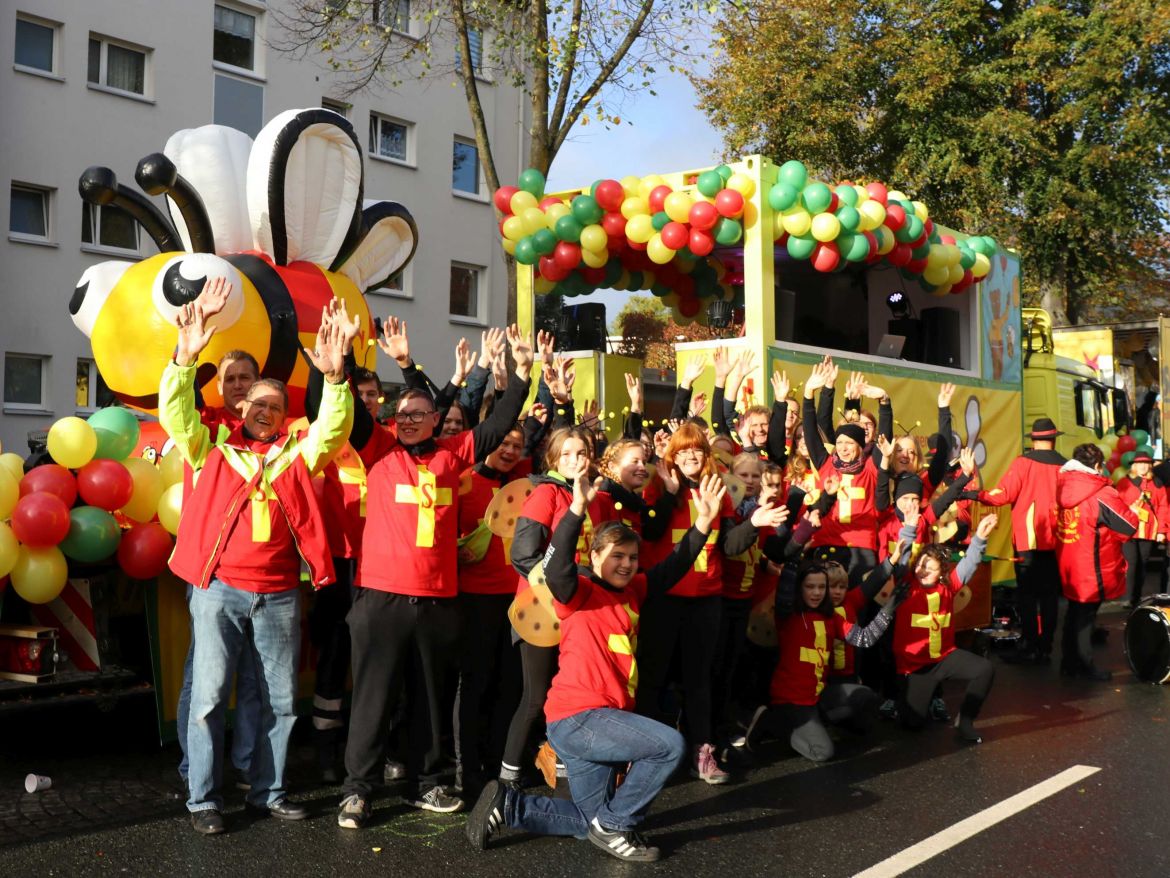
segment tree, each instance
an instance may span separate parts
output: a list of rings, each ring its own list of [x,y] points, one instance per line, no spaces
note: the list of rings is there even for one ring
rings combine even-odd
[[[643,360],[645,367],[650,369],[669,370],[675,368],[675,356],[674,345],[677,341],[695,341],[719,338],[725,334],[693,322],[684,326],[677,324],[673,318],[673,312],[662,304],[658,298],[634,295],[630,298],[619,312],[614,321],[615,332],[623,337],[617,348],[617,353]]]
[[[781,161],[798,157],[824,178],[884,179],[924,201],[945,225],[990,234],[1023,253],[1025,300],[1043,303],[1060,323],[1088,315],[1120,278],[1150,277],[1155,268],[1140,256],[1141,244],[1165,230],[1170,172],[1170,6],[1159,0],[1067,0],[1059,5],[1039,0],[795,0],[781,5],[753,0],[719,21],[715,37],[724,50],[707,76],[694,78],[702,106],[723,131],[729,151],[762,152]]]
[[[462,84],[472,122],[480,161],[490,191],[501,186],[480,95],[479,76],[486,75],[525,90],[530,104],[529,165],[545,175],[574,127],[594,123],[617,126],[622,99],[629,93],[650,88],[656,72],[654,64],[665,61],[673,69],[673,59],[690,51],[680,38],[709,0],[517,0],[457,0],[430,3],[412,16],[420,32],[405,37],[396,26],[401,0],[293,0],[290,12],[277,13],[283,32],[272,39],[278,49],[301,55],[324,53],[327,64],[341,76],[348,94],[370,87],[392,86],[406,79],[455,78]],[[509,282],[515,289],[515,263],[508,257]],[[454,54],[442,48],[454,42]],[[509,320],[515,313],[511,299]]]

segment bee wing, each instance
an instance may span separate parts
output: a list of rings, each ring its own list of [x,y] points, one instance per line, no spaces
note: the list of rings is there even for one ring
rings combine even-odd
[[[363,178],[361,148],[351,124],[338,114],[328,110],[316,108],[281,112],[259,132],[250,152],[247,177],[247,198],[255,246],[272,257],[276,264],[285,265],[295,261],[309,261],[327,268],[360,230]]]
[[[252,146],[251,138],[241,131],[221,125],[207,125],[197,128],[178,131],[168,139],[163,152],[201,197],[214,233],[215,252],[221,254],[233,253],[251,249],[254,243],[249,217],[246,190],[246,178],[249,156]],[[182,215],[172,200],[168,196],[165,203],[187,251],[193,250],[190,234]]]
[[[417,227],[411,213],[398,202],[368,201],[363,211],[361,231],[355,247],[348,255],[338,256],[342,263],[336,269],[351,279],[359,290],[365,291],[385,281],[410,261],[417,247],[418,237]]]

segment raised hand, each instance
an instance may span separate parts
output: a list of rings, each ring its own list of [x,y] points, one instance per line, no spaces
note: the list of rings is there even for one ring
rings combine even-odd
[[[683,422],[680,419],[672,418],[667,421],[667,426],[669,430],[672,434],[678,430],[682,425]]]
[[[197,312],[198,310],[205,322],[223,310],[230,297],[233,287],[226,277],[221,276],[205,282],[204,286],[194,302]]]
[[[895,448],[893,441],[884,435],[878,434],[874,441],[882,455],[881,468],[884,469],[888,467],[894,456]]]
[[[625,373],[625,381],[630,401],[630,411],[633,413],[641,413],[643,409],[643,393],[641,381],[634,373]]]
[[[956,390],[956,385],[953,383],[947,383],[945,382],[940,385],[937,402],[939,408],[949,408],[953,396]]]
[[[726,348],[721,346],[715,348],[712,354],[712,359],[714,370],[716,387],[726,387],[727,378],[732,370],[732,363]]]
[[[327,307],[331,320],[339,326],[342,332],[343,355],[348,354],[355,338],[359,335],[361,328],[361,315],[356,315],[350,320],[344,299],[334,298]]]
[[[973,450],[965,447],[960,451],[959,460],[962,471],[966,476],[970,477],[974,476],[976,464]]]
[[[976,535],[986,541],[997,525],[998,521],[998,516],[995,512],[982,517],[976,529]]]
[[[771,384],[775,402],[782,402],[788,398],[791,387],[786,371],[776,370],[771,377]]]
[[[727,489],[721,477],[716,475],[702,477],[694,499],[696,515],[695,526],[703,533],[709,533],[712,524],[719,518],[723,500]]]
[[[458,387],[462,385],[476,363],[476,356],[471,350],[466,338],[460,338],[455,348],[455,368],[451,383]]]
[[[575,379],[575,361],[558,355],[553,365],[545,374],[545,381],[555,402],[559,404],[564,404],[570,401],[572,397],[572,389]]]
[[[665,429],[660,429],[653,435],[653,442],[656,456],[660,459],[665,455],[670,439],[670,435]],[[665,485],[667,481],[667,475],[663,470],[658,473]],[[673,493],[677,492],[677,486],[676,489]]]
[[[693,396],[689,410],[690,417],[700,417],[706,411],[708,403],[707,397],[704,393],[700,392]]]
[[[505,334],[503,329],[493,327],[481,332],[481,348],[478,359],[479,368],[489,369],[498,352],[505,351]]]
[[[825,365],[821,364],[814,364],[811,369],[809,375],[804,384],[804,399],[813,399],[817,391],[826,386],[828,375]]]
[[[840,477],[834,472],[824,478],[822,484],[822,490],[826,493],[835,495],[839,491],[840,485]]]
[[[789,511],[786,505],[773,506],[770,500],[760,503],[752,513],[751,522],[756,528],[769,527],[775,528],[781,526],[788,517]]]
[[[600,425],[600,405],[598,401],[594,400],[587,400],[584,405],[580,418],[580,422],[582,426],[591,431],[595,431],[599,429]]]
[[[677,495],[681,487],[681,478],[676,468],[672,467],[668,467],[660,465],[658,469],[658,474],[667,493],[673,494]]]
[[[595,498],[602,483],[603,478],[599,477],[591,481],[588,476],[589,464],[587,460],[582,460],[574,473],[568,475],[573,487],[573,499],[571,503],[571,510],[579,516],[585,515],[588,508]]]
[[[867,383],[862,389],[862,393],[866,398],[878,400],[886,399],[888,395],[884,389]]]
[[[542,425],[548,420],[548,412],[545,406],[541,403],[535,402],[528,411],[528,417],[532,418]]]
[[[903,525],[913,528],[917,528],[920,518],[921,511],[918,503],[910,504],[910,508],[903,513]]]
[[[396,361],[400,367],[405,368],[409,366],[411,362],[409,341],[406,321],[390,316],[383,324],[383,335],[378,341],[379,348],[388,356]]]
[[[866,382],[863,373],[855,371],[851,371],[846,384],[845,397],[850,400],[860,399],[861,395],[861,390],[864,386]]]
[[[491,370],[494,382],[494,386],[497,391],[502,391],[506,389],[508,384],[508,375],[506,353],[505,347],[501,346],[495,354],[491,362]]]
[[[178,330],[178,339],[175,356],[175,363],[180,366],[190,366],[194,364],[216,331],[215,327],[206,326],[204,316],[193,303],[187,303],[180,308],[175,318],[175,323]]]
[[[327,306],[322,313],[322,318],[313,349],[304,348],[306,355],[316,369],[322,372],[329,383],[338,384],[345,380],[344,367],[345,356],[352,338],[347,341],[346,337],[347,329],[336,317],[336,313]]]
[[[743,379],[752,373],[756,367],[756,356],[755,351],[749,348],[742,351],[735,363],[734,368],[735,372],[734,376],[736,383],[742,383]]]
[[[683,370],[682,378],[680,382],[680,386],[685,389],[690,389],[694,382],[701,376],[707,365],[707,358],[705,354],[700,354],[689,359]]]
[[[839,367],[835,364],[830,356],[826,356],[824,361],[825,373],[825,387],[834,387],[837,380]]]
[[[534,351],[532,338],[530,334],[526,335],[521,333],[517,325],[514,324],[506,329],[507,338],[516,367],[516,374],[524,380],[528,379],[531,367],[534,361]]]

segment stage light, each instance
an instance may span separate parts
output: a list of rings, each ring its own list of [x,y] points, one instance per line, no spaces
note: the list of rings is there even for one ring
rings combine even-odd
[[[910,304],[907,296],[902,290],[896,290],[887,296],[887,304],[890,310],[892,316],[896,319],[902,319],[910,316]]]

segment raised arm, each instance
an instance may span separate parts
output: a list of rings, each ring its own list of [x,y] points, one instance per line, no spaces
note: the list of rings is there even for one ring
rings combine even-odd
[[[485,420],[472,429],[475,459],[480,461],[497,448],[517,420],[527,398],[530,387],[530,372],[534,357],[531,337],[522,335],[515,324],[506,331],[516,369],[509,380],[508,388]]]
[[[211,448],[212,438],[208,429],[202,422],[195,404],[194,384],[196,376],[196,362],[216,331],[215,327],[206,325],[203,311],[190,302],[179,309],[175,319],[178,335],[174,358],[165,368],[161,378],[159,390],[159,421],[163,429],[174,442],[185,462],[194,470],[201,469]]]
[[[305,354],[315,368],[322,372],[325,380],[322,399],[317,418],[311,424],[299,447],[299,452],[311,474],[316,474],[341,450],[349,436],[353,422],[354,399],[345,375],[345,358],[357,333],[360,319],[356,317],[351,321],[348,317],[343,299],[334,299],[323,311],[322,319],[313,350],[305,349]]]
[[[692,385],[702,374],[706,367],[706,355],[697,355],[688,361],[683,370],[682,375],[675,397],[670,416],[671,419],[684,420],[688,418],[692,392]]]
[[[824,388],[821,395],[816,412],[816,421],[822,435],[832,437],[835,431],[834,416],[835,388],[838,372],[838,368],[833,362],[831,357],[826,356],[820,365],[820,369],[822,373],[822,382],[820,386]],[[806,427],[806,444],[809,433]]]
[[[805,442],[812,464],[819,471],[830,457],[825,449],[818,421],[814,397],[818,389],[825,387],[826,374],[822,366],[819,364],[814,366],[804,385],[802,419]],[[833,435],[831,426],[828,435]],[[821,394],[827,392],[827,387]]]
[[[625,373],[625,381],[630,403],[628,415],[625,421],[623,429],[623,437],[637,441],[641,441],[641,437],[643,426],[642,415],[644,404],[642,383],[639,377],[631,373]]]

